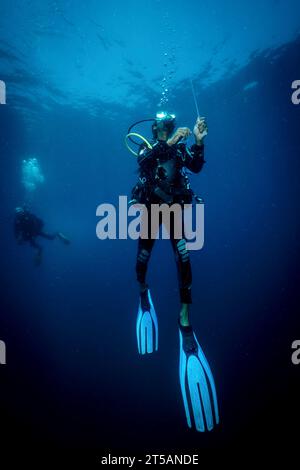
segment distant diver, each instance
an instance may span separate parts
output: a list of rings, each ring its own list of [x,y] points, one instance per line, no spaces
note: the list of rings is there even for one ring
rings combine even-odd
[[[139,121],[131,126],[126,137],[126,144],[130,151],[136,155],[139,168],[139,180],[133,189],[130,204],[142,204],[147,208],[146,219],[148,238],[139,237],[136,267],[136,274],[140,289],[140,299],[136,327],[138,350],[140,354],[151,353],[158,350],[158,323],[149,288],[146,279],[148,265],[155,240],[150,234],[149,229],[151,225],[151,204],[179,204],[182,209],[185,204],[191,204],[195,199],[198,204],[203,201],[193,193],[185,169],[198,174],[204,165],[204,139],[208,132],[207,126],[204,118],[198,117],[193,130],[196,142],[189,149],[184,141],[192,132],[186,127],[178,128],[175,133],[175,115],[164,112],[159,112],[154,119]],[[208,363],[195,335],[189,319],[189,306],[192,302],[191,288],[192,280],[191,265],[183,229],[181,238],[176,238],[174,215],[171,211],[170,228],[170,239],[175,256],[178,274],[181,305],[179,317],[180,359],[179,370],[180,382],[188,426],[194,427],[199,431],[211,430],[219,421],[218,406],[214,380]],[[133,126],[145,121],[154,121],[152,127],[153,141],[149,142],[142,136],[132,131]],[[128,140],[139,146],[138,152],[133,151],[128,144]],[[184,229],[183,209],[180,223]],[[136,137],[143,141],[142,145],[136,142]]]
[[[43,230],[44,224],[42,220],[32,213],[25,207],[18,207],[15,209],[14,228],[14,232],[18,243],[21,244],[27,242],[36,250],[35,263],[37,266],[41,264],[43,251],[42,247],[36,240],[37,237],[41,237],[49,240],[53,240],[57,238],[67,245],[71,242],[63,233],[59,232],[54,233],[50,234]]]

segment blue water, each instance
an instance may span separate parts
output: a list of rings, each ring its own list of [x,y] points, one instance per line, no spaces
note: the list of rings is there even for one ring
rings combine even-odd
[[[14,449],[24,446],[34,455],[44,448],[47,455],[66,450],[71,457],[83,452],[92,460],[109,452],[119,454],[200,452],[209,449],[268,448],[267,435],[273,446],[280,444],[285,432],[290,432],[290,443],[299,413],[297,402],[299,371],[291,362],[291,344],[299,335],[299,133],[299,107],[291,103],[291,81],[299,79],[300,5],[297,1],[233,2],[134,1],[116,2],[26,1],[0,2],[0,79],[7,83],[7,105],[0,105],[1,287],[0,337],[7,345],[7,366],[0,366],[2,413],[6,439]],[[96,207],[103,202],[117,203],[119,195],[128,195],[136,179],[136,161],[123,145],[127,128],[136,120],[150,118],[162,107],[176,113],[178,125],[192,127],[196,116],[189,78],[193,78],[201,115],[207,118],[210,133],[206,139],[206,164],[200,175],[191,176],[193,189],[205,199],[205,244],[202,250],[192,253],[193,285],[192,323],[213,370],[219,398],[221,425],[210,434],[198,434],[187,429],[179,386],[177,317],[180,308],[173,254],[168,241],[157,243],[151,259],[149,280],[160,326],[159,353],[142,359],[137,353],[135,331],[138,297],[135,275],[136,242],[129,240],[99,241],[96,236]],[[72,240],[71,246],[45,240],[43,266],[35,268],[31,248],[16,245],[12,228],[14,207],[25,200],[21,177],[21,163],[30,154],[38,157],[45,179],[31,197],[32,210],[45,220],[47,230],[63,230]]]

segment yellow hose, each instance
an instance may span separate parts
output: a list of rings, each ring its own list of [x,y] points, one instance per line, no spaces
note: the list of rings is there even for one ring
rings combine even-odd
[[[132,136],[138,137],[139,138],[146,144],[149,149],[152,149],[152,146],[148,140],[141,135],[137,133],[130,133],[126,135],[125,140],[125,144],[128,150],[136,156],[138,156],[138,153],[131,149],[128,144],[127,139]]]

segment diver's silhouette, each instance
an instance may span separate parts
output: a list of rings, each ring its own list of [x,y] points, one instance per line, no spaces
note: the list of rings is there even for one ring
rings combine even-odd
[[[43,230],[44,224],[43,220],[42,220],[32,213],[25,207],[17,207],[15,210],[14,229],[16,240],[20,244],[27,242],[36,250],[35,263],[36,265],[40,265],[42,260],[42,255],[43,251],[42,247],[36,240],[37,237],[41,237],[45,238],[49,240],[53,240],[56,238],[60,239],[64,244],[69,244],[70,242],[68,238],[60,232],[56,232],[51,234],[46,232]]]

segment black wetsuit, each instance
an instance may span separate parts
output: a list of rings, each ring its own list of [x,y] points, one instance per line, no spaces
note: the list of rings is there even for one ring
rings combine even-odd
[[[195,173],[200,173],[204,163],[204,145],[194,145],[189,149],[182,143],[171,146],[162,141],[155,141],[152,149],[142,146],[138,154],[139,174],[139,181],[132,191],[132,199],[147,206],[148,212],[148,228],[151,224],[150,204],[169,204],[177,203],[182,205],[192,203],[193,194],[189,184],[188,178],[184,173],[185,168]],[[192,276],[190,260],[186,247],[186,241],[184,234],[183,217],[181,221],[183,230],[181,239],[175,238],[174,225],[174,217],[171,212],[170,239],[176,260],[179,282],[181,303],[191,303],[191,290]],[[145,284],[148,264],[155,239],[149,236],[146,240],[139,237],[136,269],[138,283]]]
[[[56,234],[49,234],[43,231],[44,223],[42,220],[27,210],[16,214],[14,222],[14,230],[16,238],[21,242],[29,242],[35,249],[41,250],[41,248],[36,241],[36,237],[39,236],[52,240],[56,237]]]

